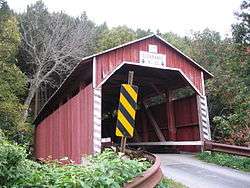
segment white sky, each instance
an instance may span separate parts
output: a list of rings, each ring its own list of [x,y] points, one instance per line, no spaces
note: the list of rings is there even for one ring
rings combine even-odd
[[[233,13],[238,10],[242,0],[149,0],[73,0],[43,0],[48,7],[50,11],[58,11],[62,10],[70,15],[77,16],[81,14],[81,12],[86,11],[89,18],[98,24],[102,23],[106,21],[109,27],[121,25],[126,25],[134,29],[140,28],[145,29],[149,28],[154,32],[158,29],[162,32],[166,32],[171,31],[180,35],[186,35],[190,33],[190,30],[198,31],[207,28],[218,31],[224,36],[228,34],[230,35],[231,28],[231,24],[236,21],[235,17]],[[36,1],[37,0],[7,0],[10,7],[16,11],[20,12],[25,10],[27,5]]]

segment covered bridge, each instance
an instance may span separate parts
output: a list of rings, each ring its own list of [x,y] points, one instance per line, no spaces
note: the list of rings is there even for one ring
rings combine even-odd
[[[120,85],[127,82],[127,76],[129,71],[134,71],[134,84],[139,87],[138,102],[139,100],[136,118],[136,129],[134,138],[128,140],[128,145],[149,145],[153,147],[157,145],[164,145],[173,147],[181,151],[188,151],[192,152],[202,150],[204,140],[211,140],[210,129],[206,98],[205,93],[204,80],[212,77],[213,75],[179,50],[157,35],[151,35],[146,37],[133,41],[85,58],[79,63],[43,107],[38,114],[35,120],[35,154],[37,158],[45,158],[51,155],[53,159],[58,159],[66,156],[80,164],[82,155],[97,153],[101,151],[102,142],[103,138],[109,138],[115,143],[119,143],[120,139],[115,136],[116,116],[116,110],[118,106]]]

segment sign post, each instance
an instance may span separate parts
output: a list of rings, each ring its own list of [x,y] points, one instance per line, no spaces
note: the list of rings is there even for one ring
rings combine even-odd
[[[129,138],[133,137],[133,135],[135,124],[135,118],[137,102],[138,88],[137,86],[133,85],[133,77],[134,73],[133,71],[129,71],[128,80],[128,84],[122,84],[121,87],[119,103],[117,119],[116,133],[116,137],[117,136],[121,137],[121,151],[124,152],[126,144],[126,140],[129,136]]]

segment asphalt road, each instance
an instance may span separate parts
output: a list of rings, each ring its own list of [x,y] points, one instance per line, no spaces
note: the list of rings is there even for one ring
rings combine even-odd
[[[231,169],[226,167],[221,167],[213,164],[209,164],[198,160],[192,155],[188,154],[157,154],[161,160],[161,167],[164,175],[185,185],[191,188],[250,188],[250,173],[246,173],[236,170]]]

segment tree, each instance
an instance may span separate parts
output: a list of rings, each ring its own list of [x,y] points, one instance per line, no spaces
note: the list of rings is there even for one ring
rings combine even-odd
[[[212,103],[214,108],[213,113],[213,128],[214,138],[223,142],[240,145],[245,145],[247,146],[250,142],[250,137],[249,133],[250,129],[249,124],[250,126],[250,95],[249,90],[244,80],[245,75],[244,74],[246,67],[246,63],[241,61],[242,59],[242,51],[240,51],[236,44],[232,43],[227,49],[227,55],[222,63],[217,66],[217,70],[216,74],[215,79],[211,80],[209,84],[208,90],[210,99],[209,100],[211,105]]]
[[[190,37],[180,37],[173,33],[163,33],[162,36],[181,50],[183,51],[213,73],[214,77],[206,82],[206,93],[208,97],[209,113],[211,121],[210,122],[212,130],[212,138],[217,141],[224,142],[232,144],[245,145],[250,142],[249,131],[250,131],[249,127],[250,111],[250,98],[249,91],[246,79],[248,74],[247,54],[242,48],[238,48],[238,44],[235,44],[232,39],[228,38],[222,40],[219,33],[208,29],[203,30],[205,31],[197,32],[193,32]]]
[[[220,37],[219,33],[213,31],[205,30],[202,32],[195,33],[192,39],[192,47],[191,56],[197,61],[210,70],[215,76],[213,79],[207,81],[207,92],[209,108],[209,114],[210,114],[213,138],[217,141],[240,145],[246,145],[250,142],[249,131],[249,123],[250,111],[248,110],[250,105],[250,95],[245,81],[244,81],[247,76],[247,67],[245,51],[238,47],[238,45],[231,39],[227,38],[223,40]]]
[[[114,27],[110,29],[107,27],[106,22],[98,27],[98,34],[97,47],[97,51],[101,51],[112,48],[119,45],[123,44],[127,42],[147,36],[154,33],[150,30],[151,29],[145,30],[138,28],[135,32],[133,29],[129,28],[126,26],[122,26]]]
[[[61,12],[55,13],[49,13],[46,7],[42,1],[38,1],[33,5],[27,7],[27,11],[20,16],[20,21],[22,45],[21,46],[23,54],[22,59],[24,64],[26,65],[25,70],[28,77],[29,88],[27,97],[24,103],[28,108],[30,106],[32,99],[42,84],[47,84],[53,88],[56,88],[64,78],[82,58],[90,53],[94,49],[93,44],[95,29],[94,24],[90,21],[88,19],[84,12],[80,17],[74,18],[67,15]],[[24,114],[24,119],[26,119],[28,115],[27,109]]]
[[[8,19],[11,14],[11,11],[6,1],[4,0],[0,0],[0,10],[1,8],[0,15],[0,22],[3,22],[7,17]]]
[[[164,39],[182,51],[186,54],[189,55],[191,55],[191,49],[190,47],[191,43],[191,39],[187,37],[181,37],[176,34],[171,32],[169,32],[161,34]]]
[[[25,143],[24,136],[28,130],[24,123],[22,119],[22,111],[24,110],[24,106],[22,105],[20,100],[26,91],[25,76],[15,64],[16,60],[15,56],[20,42],[20,36],[18,28],[18,24],[16,18],[12,14],[6,2],[1,0],[0,3],[0,26],[1,24],[0,33],[0,127],[8,138],[16,141],[20,143]]]
[[[211,86],[209,88],[210,103],[217,109],[213,113],[213,120],[214,138],[223,142],[240,145],[250,145],[250,109],[250,81],[249,77],[250,69],[249,59],[250,27],[250,15],[249,13],[250,1],[243,1],[241,5],[241,12],[236,14],[239,20],[237,24],[232,24],[232,32],[233,40],[227,39],[220,42],[219,48],[215,48],[218,52],[215,57],[218,61],[217,65],[214,69],[215,75],[215,79],[207,83]]]
[[[133,40],[136,39],[136,35],[134,31],[126,26],[117,26],[119,27],[115,27],[109,30],[107,29],[103,32],[102,36],[98,42],[98,51],[102,51],[108,49],[122,44]]]
[[[136,35],[136,38],[140,38],[153,34],[153,33],[150,29],[146,30],[144,30],[139,28],[135,31]]]
[[[219,32],[214,31],[207,29],[209,28],[205,29],[201,32],[193,32],[191,38],[192,36],[192,43],[191,41],[192,49],[189,54],[198,62],[206,68],[211,71],[215,69],[216,65],[219,63],[221,63],[218,58],[221,54],[225,48],[222,44],[221,36],[220,36]]]
[[[233,38],[237,44],[238,43],[245,44],[245,45],[250,44],[250,12],[249,14],[250,8],[250,1],[248,0],[244,0],[246,1],[242,1],[242,3],[240,7],[241,11],[234,14],[238,17],[239,23],[233,24],[232,26],[232,30]]]
[[[249,78],[250,70],[250,60],[249,56],[250,50],[249,46],[250,42],[250,12],[249,14],[250,8],[250,1],[248,0],[244,1],[243,1],[240,7],[241,11],[234,14],[237,16],[239,22],[235,24],[232,25],[232,35],[234,40],[237,45],[238,43],[238,51],[239,49],[242,53],[241,54],[241,62],[245,62],[245,68],[242,70],[240,70],[241,75],[244,76],[245,74],[245,78],[244,80],[249,90],[250,88],[250,76]]]

